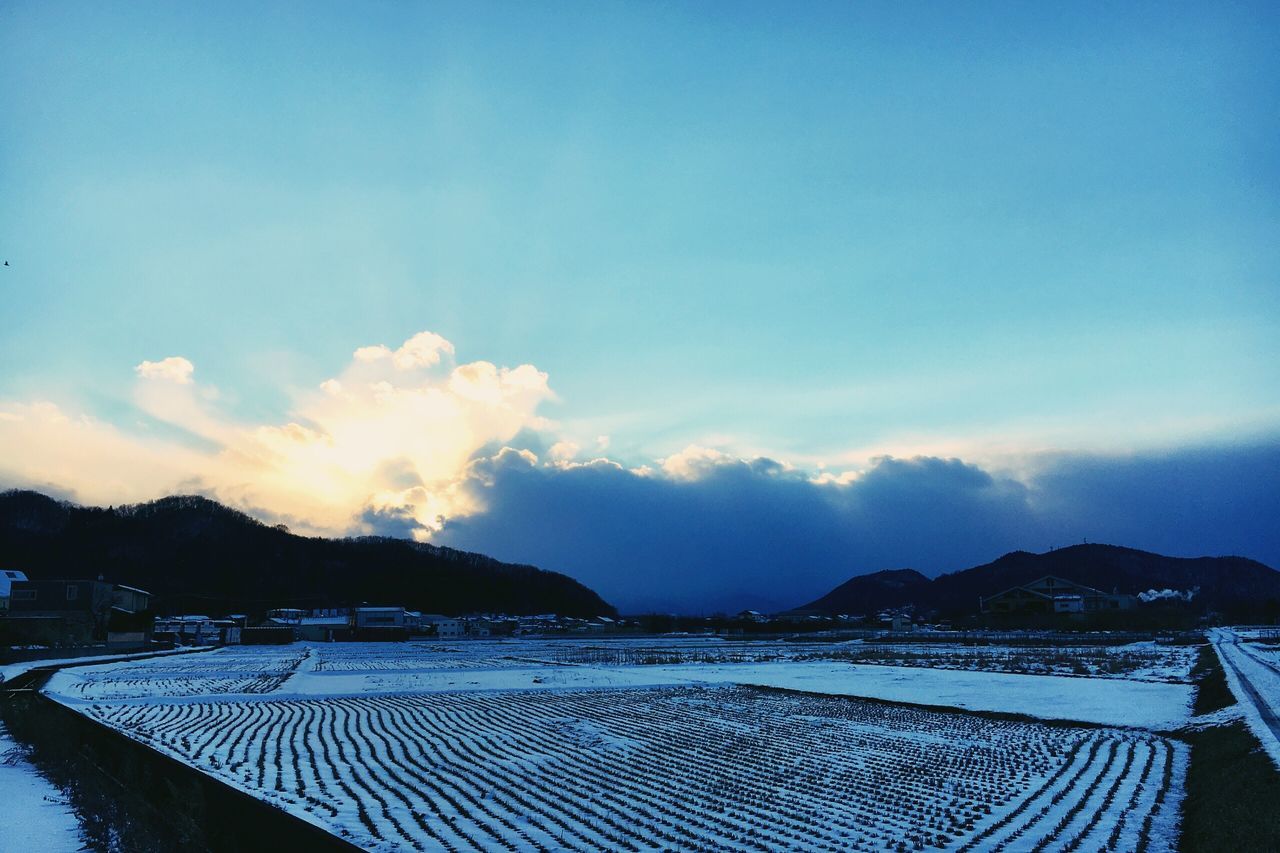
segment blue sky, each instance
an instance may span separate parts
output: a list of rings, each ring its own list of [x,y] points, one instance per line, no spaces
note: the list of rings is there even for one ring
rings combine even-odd
[[[562,466],[604,457],[644,476],[675,477],[683,458],[774,459],[814,479],[870,472],[880,456],[958,458],[1026,484],[1064,453],[1110,459],[1269,443],[1280,431],[1280,96],[1274,4],[1072,4],[1053,11],[1029,4],[215,4],[0,4],[0,253],[8,260],[0,325],[0,414],[7,413],[0,478],[108,503],[194,489],[325,532],[343,532],[409,505],[418,535],[446,536],[438,515],[473,524],[501,502],[466,489],[468,463],[510,445]],[[340,485],[310,483],[314,447],[295,459],[260,437],[293,425],[319,446],[348,434]],[[450,370],[487,362],[485,409],[421,410],[428,392],[454,393]],[[357,348],[384,343],[392,352],[424,330],[450,343],[403,372],[393,359],[352,360]],[[57,450],[52,422],[76,424],[86,457],[73,466]],[[343,379],[345,409],[311,399],[328,378]],[[419,393],[412,403],[362,391],[379,381]],[[131,461],[99,472],[89,450]],[[501,378],[526,363],[546,381]],[[381,457],[353,449],[370,440],[385,448]]]

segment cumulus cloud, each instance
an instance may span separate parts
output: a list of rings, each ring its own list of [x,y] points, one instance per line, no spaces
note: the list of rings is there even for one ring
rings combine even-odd
[[[562,440],[554,443],[549,449],[548,454],[551,459],[557,462],[566,462],[576,457],[580,450],[580,446],[572,441],[566,440]]]
[[[413,335],[394,351],[387,346],[382,344],[359,347],[352,355],[357,362],[375,362],[385,360],[389,361],[399,370],[409,370],[422,367],[430,367],[440,363],[443,355],[453,355],[455,351],[452,343],[438,334],[426,331]]]
[[[427,331],[423,331],[411,337],[391,355],[396,368],[407,370],[419,367],[428,367],[440,363],[443,354],[453,355],[454,347],[452,343],[437,334]]]
[[[145,360],[135,367],[135,372],[144,379],[168,381],[180,384],[191,384],[194,371],[194,365],[185,358],[177,356],[171,356],[155,362]]]

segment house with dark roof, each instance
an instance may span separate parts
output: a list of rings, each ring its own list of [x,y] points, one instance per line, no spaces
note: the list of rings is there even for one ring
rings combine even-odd
[[[980,598],[980,609],[983,614],[1054,614],[1085,615],[1131,609],[1137,601],[1134,596],[1116,592],[1108,593],[1057,576],[1047,575],[1034,581],[1007,589],[988,597]]]

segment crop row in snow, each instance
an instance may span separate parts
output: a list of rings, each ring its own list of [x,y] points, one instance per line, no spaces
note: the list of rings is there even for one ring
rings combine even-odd
[[[198,696],[233,693],[266,694],[278,690],[309,656],[308,648],[301,646],[264,648],[229,647],[205,654],[150,658],[91,667],[79,667],[60,676],[58,682],[61,691],[74,698],[90,700],[123,699],[137,697],[167,697]]]
[[[779,661],[839,661],[856,663],[1010,673],[1124,677],[1148,680],[1186,682],[1194,662],[1195,648],[1138,644],[1117,647],[1097,646],[1063,647],[982,646],[970,647],[954,644],[905,644],[860,642],[832,644],[769,645],[764,643],[709,646],[590,644],[564,644],[551,650],[554,662],[611,666],[696,663],[705,664],[774,662]]]
[[[94,704],[81,710],[111,726],[294,811],[299,811],[366,847],[459,850],[600,850],[702,849],[911,850],[927,849],[1136,850],[1168,848],[1185,761],[1172,742],[1145,732],[1048,726],[829,697],[806,696],[732,687],[709,689],[683,687],[639,690],[505,691],[276,700]]]

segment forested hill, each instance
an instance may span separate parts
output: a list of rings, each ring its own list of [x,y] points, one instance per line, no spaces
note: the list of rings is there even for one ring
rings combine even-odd
[[[482,555],[391,538],[324,539],[294,535],[203,497],[171,497],[144,504],[106,509],[75,506],[29,490],[0,493],[0,568],[23,570],[31,578],[98,577],[146,589],[154,594],[159,612],[259,612],[272,607],[347,606],[357,604],[401,604],[412,609],[453,614],[473,612],[552,613],[575,616],[616,615],[616,611],[589,588],[564,575],[525,565],[506,564]]]
[[[1114,591],[1135,595],[1152,590],[1170,590],[1192,594],[1189,607],[1197,612],[1215,611],[1237,620],[1256,621],[1280,609],[1280,572],[1254,560],[1241,557],[1176,558],[1113,545],[1089,544],[1058,549],[1039,554],[1016,550],[990,563],[929,579],[912,569],[880,572],[854,577],[804,608],[831,613],[863,613],[909,605],[947,615],[966,615],[977,611],[979,599],[1047,575],[1054,575],[1108,592]]]

